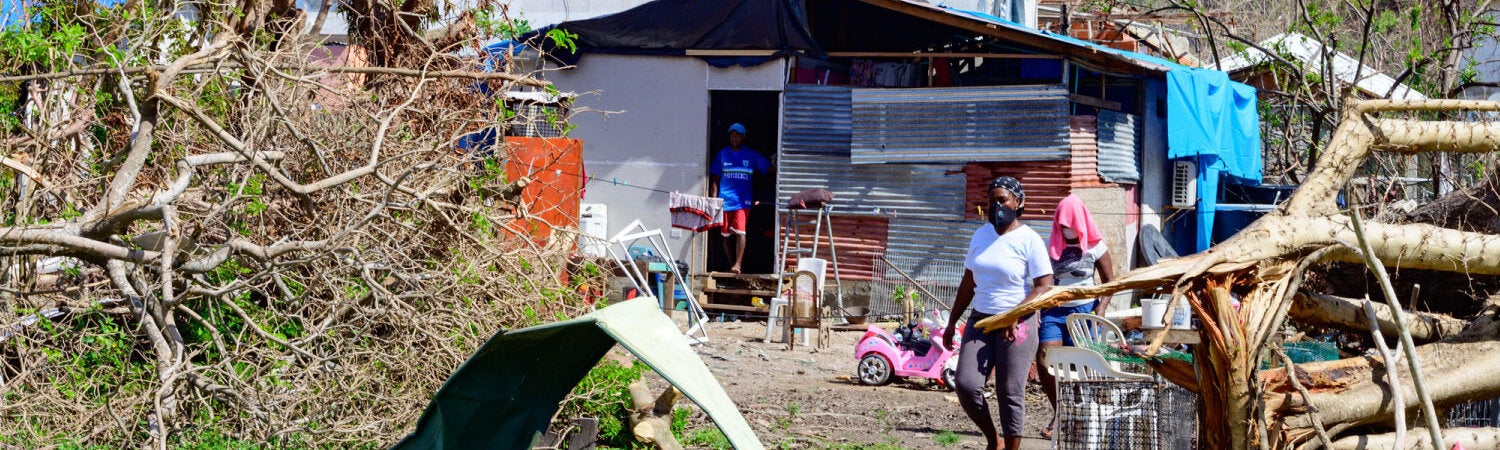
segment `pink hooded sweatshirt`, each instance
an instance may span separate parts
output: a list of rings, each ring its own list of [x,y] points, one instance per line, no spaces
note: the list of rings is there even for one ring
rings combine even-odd
[[[1067,246],[1062,231],[1064,227],[1072,229],[1078,235],[1080,248],[1086,252],[1091,248],[1101,242],[1103,238],[1084,203],[1075,194],[1070,194],[1060,202],[1056,211],[1053,225],[1049,240],[1048,249],[1050,258],[1054,260],[1060,259],[1063,250]]]

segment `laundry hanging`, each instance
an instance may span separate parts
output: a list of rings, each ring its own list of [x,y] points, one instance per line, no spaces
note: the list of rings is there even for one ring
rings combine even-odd
[[[721,227],[723,223],[723,199],[698,196],[673,192],[669,194],[669,207],[673,227],[698,232]]]

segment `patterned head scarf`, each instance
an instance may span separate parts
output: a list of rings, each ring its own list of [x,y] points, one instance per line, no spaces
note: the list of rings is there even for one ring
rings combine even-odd
[[[1023,209],[1025,205],[1025,194],[1020,182],[1015,178],[1007,176],[1002,176],[996,178],[989,183],[989,191],[998,188],[1003,188],[1012,193],[1016,198]]]

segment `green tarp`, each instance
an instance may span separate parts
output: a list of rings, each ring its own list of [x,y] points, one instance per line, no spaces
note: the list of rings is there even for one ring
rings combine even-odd
[[[392,448],[405,450],[500,449],[528,449],[546,430],[561,401],[617,342],[631,352],[703,409],[737,449],[763,449],[742,415],[672,321],[662,314],[654,298],[644,297],[620,303],[571,320],[512,331],[502,331],[491,338],[442,385],[419,420],[415,431]]]

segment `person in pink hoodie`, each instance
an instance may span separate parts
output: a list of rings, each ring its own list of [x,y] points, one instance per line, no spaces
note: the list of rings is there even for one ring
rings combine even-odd
[[[1053,270],[1054,286],[1062,287],[1095,285],[1097,276],[1099,282],[1109,282],[1113,277],[1113,264],[1103,238],[1083,201],[1071,193],[1060,202],[1056,211],[1047,247]],[[1066,316],[1076,313],[1088,313],[1102,315],[1108,309],[1109,297],[1101,297],[1097,299],[1084,299],[1071,302],[1043,311],[1040,318],[1038,332],[1040,339],[1036,360],[1038,367],[1045,367],[1044,354],[1048,348],[1074,344],[1066,325]],[[1039,370],[1038,374],[1044,391],[1055,410],[1056,402],[1056,387],[1054,378],[1047,370]],[[1050,434],[1050,428],[1045,434]]]

